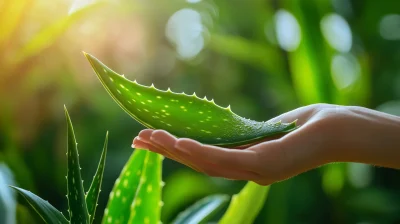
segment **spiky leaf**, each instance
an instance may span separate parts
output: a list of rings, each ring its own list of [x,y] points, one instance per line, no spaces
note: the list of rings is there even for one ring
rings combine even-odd
[[[89,224],[89,214],[87,208],[85,197],[80,170],[78,150],[77,149],[77,144],[71,120],[67,110],[64,106],[68,129],[67,154],[68,159],[67,174],[67,195],[69,208],[70,218],[70,222],[72,223]]]
[[[163,186],[163,183],[161,179],[162,162],[163,156],[149,151],[147,153],[143,166],[142,174],[140,178],[139,188],[138,189],[134,200],[131,209],[130,217],[128,223],[131,224],[141,223],[148,224],[159,224],[160,222],[161,208],[163,204],[161,200],[161,190]]]
[[[266,199],[269,190],[269,186],[261,186],[253,182],[248,182],[244,188],[237,194],[233,196],[230,204],[226,212],[218,224],[234,224],[253,223],[258,214],[262,207]]]
[[[166,130],[179,137],[185,137],[195,139],[203,143],[224,146],[234,146],[254,142],[265,137],[288,132],[296,128],[295,121],[291,123],[282,123],[258,122],[243,118],[233,113],[229,107],[225,108],[216,105],[213,100],[201,99],[194,94],[190,96],[183,93],[174,93],[169,90],[163,91],[156,89],[153,85],[149,87],[138,84],[136,81],[132,82],[113,71],[94,57],[85,53],[86,56],[104,87],[121,108],[139,122],[149,128]]]
[[[124,167],[119,177],[116,181],[114,185],[113,189],[110,195],[107,207],[105,210],[103,218],[102,223],[111,223],[115,222],[117,223],[124,224],[128,223],[129,218],[130,214],[131,205],[135,197],[139,184],[142,173],[143,164],[147,154],[147,151],[138,149],[136,149],[133,153]]]
[[[40,216],[46,223],[53,224],[57,223],[58,224],[69,224],[68,220],[64,217],[62,213],[55,208],[49,203],[31,192],[14,186],[10,186],[22,195],[32,207]]]
[[[207,197],[206,197],[197,202],[181,213],[178,216],[173,222],[175,224],[190,224],[205,223],[210,220],[213,216],[217,212],[229,201],[229,197],[226,195],[212,195]]]
[[[103,176],[105,165],[107,149],[108,139],[108,131],[106,134],[104,146],[95,176],[94,176],[90,187],[89,190],[86,195],[86,201],[88,210],[90,217],[90,223],[92,223],[94,218],[97,205],[97,203],[100,192]]]

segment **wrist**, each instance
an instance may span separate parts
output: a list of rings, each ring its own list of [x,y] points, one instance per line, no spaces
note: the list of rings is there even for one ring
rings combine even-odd
[[[346,111],[345,115],[340,113],[341,119],[336,123],[336,127],[342,126],[338,128],[338,147],[337,151],[339,152],[336,158],[337,161],[351,162],[358,162],[394,168],[400,168],[400,118],[395,116],[360,107],[344,107]]]

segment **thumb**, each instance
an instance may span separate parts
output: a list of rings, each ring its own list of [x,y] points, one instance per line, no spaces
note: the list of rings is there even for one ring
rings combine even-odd
[[[268,122],[273,122],[273,123],[281,121],[285,123],[289,123],[294,121],[297,120],[297,124],[300,126],[304,124],[314,115],[323,108],[326,107],[324,104],[312,104],[314,105],[310,105],[298,108],[294,110],[287,112],[269,120]]]

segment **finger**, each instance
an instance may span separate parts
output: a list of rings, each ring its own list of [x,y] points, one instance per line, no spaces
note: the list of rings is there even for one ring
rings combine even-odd
[[[198,172],[202,172],[202,171],[194,166],[187,165],[186,163],[172,154],[168,153],[168,150],[163,149],[156,145],[147,143],[142,141],[139,139],[135,138],[134,143],[137,148],[146,149],[150,150],[150,151],[158,153],[166,157],[182,164],[186,165],[190,167]]]
[[[146,142],[150,142],[150,138],[152,134],[155,131],[152,129],[145,129],[141,131],[140,131],[138,135],[138,137],[142,140]]]
[[[221,177],[233,180],[257,180],[261,178],[262,178],[261,175],[251,171],[241,170],[241,169],[237,167],[236,169],[229,169],[225,167],[221,166],[217,164],[213,164],[206,161],[204,161],[200,159],[196,159],[195,157],[188,154],[182,155],[182,157],[185,161],[190,161],[191,163],[196,165],[201,171],[202,172],[210,176],[215,177]]]
[[[157,153],[161,154],[166,157],[176,161],[180,163],[182,163],[183,162],[171,154],[167,153],[168,151],[158,146],[142,140],[141,138],[137,137],[134,140],[134,145],[139,148],[144,148]]]
[[[164,147],[165,146],[164,142],[159,141],[159,142],[152,141],[152,135],[156,130],[149,129],[145,129],[140,132],[139,135],[140,140],[145,142],[151,145],[155,146],[160,150],[165,151],[163,152],[168,152],[168,150],[165,150]],[[173,138],[172,138],[172,141],[174,141]],[[171,140],[171,139],[167,139],[170,140]],[[165,132],[164,130],[163,132]]]
[[[157,144],[165,146],[167,148],[173,148],[176,140],[178,139],[166,131],[162,130],[154,130],[151,135],[150,137],[150,141],[153,142],[157,143]]]
[[[164,155],[164,152],[161,150],[157,148],[152,145],[141,140],[141,139],[137,137],[133,140],[133,144],[135,148],[150,150],[151,151]]]
[[[157,146],[165,151],[165,154],[168,154],[169,156],[174,157],[182,163],[188,166],[197,171],[201,170],[195,165],[182,158],[181,157],[181,156],[174,147],[176,142],[177,138],[173,136],[167,132],[163,130],[156,130],[152,132],[150,139],[150,140],[152,144]]]
[[[215,146],[208,145],[204,145],[196,141],[189,139],[179,139],[176,143],[175,148],[182,154],[188,154],[192,156],[196,160],[201,160],[206,161],[209,163],[215,164],[228,169],[237,169],[239,166],[241,170],[256,171],[258,167],[254,165],[257,164],[257,156],[254,151],[231,149],[227,149]]]

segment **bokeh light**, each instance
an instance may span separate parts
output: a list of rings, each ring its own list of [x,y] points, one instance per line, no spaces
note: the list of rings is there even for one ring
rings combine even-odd
[[[333,56],[331,63],[331,72],[332,76],[335,86],[339,89],[344,89],[354,84],[360,76],[361,72],[361,68],[359,63],[358,62],[357,58],[350,54],[337,54]]]
[[[382,37],[387,40],[400,40],[400,15],[398,14],[390,14],[386,15],[380,20],[379,25],[379,32]]]
[[[191,59],[200,53],[204,46],[204,39],[203,34],[206,29],[203,25],[202,22],[201,14],[195,10],[187,8],[180,10],[176,12],[170,17],[166,26],[166,35],[170,42],[174,44],[177,52],[180,58],[185,59]]]
[[[285,50],[288,51],[295,51],[299,45],[301,40],[301,32],[299,24],[294,16],[289,12],[285,10],[281,9],[276,12],[275,17],[275,27],[277,39],[280,47]]]
[[[341,16],[337,14],[331,14],[325,15],[321,21],[321,27],[322,33],[329,44],[333,48],[341,52],[349,52],[352,46],[352,34],[349,25],[345,19]]]

